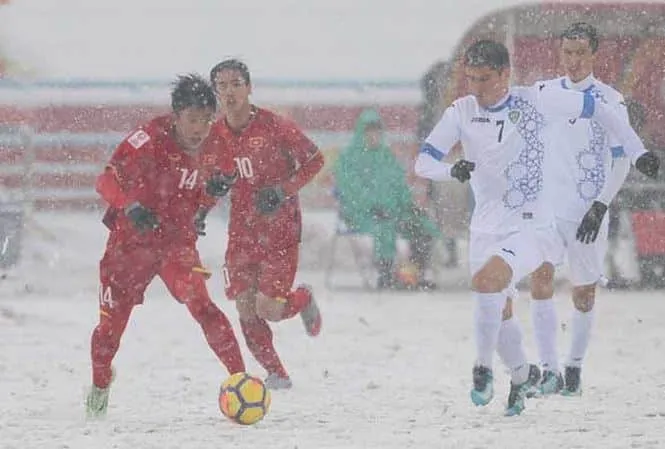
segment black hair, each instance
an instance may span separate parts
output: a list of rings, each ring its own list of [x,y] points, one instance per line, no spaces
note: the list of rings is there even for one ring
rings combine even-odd
[[[464,55],[464,65],[472,67],[478,67],[487,66],[495,70],[500,70],[510,67],[510,58],[508,50],[504,44],[493,40],[483,39],[475,42],[468,47]]]
[[[195,74],[179,75],[173,84],[173,88],[171,92],[171,104],[173,112],[179,112],[189,107],[202,108],[209,108],[216,109],[216,97],[214,91],[209,83],[202,76]]]
[[[251,83],[250,73],[248,68],[245,63],[238,59],[227,59],[217,64],[211,69],[210,74],[210,82],[214,84],[217,74],[224,70],[231,70],[238,71],[241,75],[247,85]]]
[[[596,52],[599,44],[598,33],[597,29],[591,24],[584,22],[576,22],[565,29],[561,36],[561,39],[570,39],[572,40],[581,39],[588,40],[592,53]]]

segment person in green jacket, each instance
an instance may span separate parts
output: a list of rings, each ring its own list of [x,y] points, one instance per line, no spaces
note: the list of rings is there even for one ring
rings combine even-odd
[[[383,122],[375,109],[368,109],[362,112],[356,124],[354,135],[350,143],[340,154],[334,166],[334,175],[341,217],[350,228],[358,232],[371,234],[374,239],[374,259],[379,272],[378,289],[406,287],[396,280],[393,271],[393,265],[397,250],[397,239],[399,234],[410,242],[410,260],[417,270],[417,287],[425,289],[435,288],[434,283],[424,280],[424,272],[429,261],[434,240],[440,237],[440,233],[434,222],[427,217],[424,212],[415,206],[406,179],[406,174],[389,147],[384,142]]]

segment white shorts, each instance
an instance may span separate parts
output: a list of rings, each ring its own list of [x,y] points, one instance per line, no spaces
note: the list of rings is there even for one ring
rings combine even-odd
[[[563,245],[557,229],[553,226],[547,228],[527,229],[507,234],[493,234],[471,231],[469,247],[469,264],[472,276],[485,265],[492,256],[499,256],[511,267],[513,275],[509,289],[514,289],[515,285],[524,277],[530,274],[545,262],[550,262],[556,265],[563,259]]]
[[[568,220],[557,219],[557,229],[564,245],[569,267],[569,280],[573,286],[581,286],[594,284],[602,278],[604,273],[604,261],[608,246],[608,221],[607,216],[603,221],[596,240],[592,243],[586,244],[581,242],[576,239],[576,234],[579,224]]]

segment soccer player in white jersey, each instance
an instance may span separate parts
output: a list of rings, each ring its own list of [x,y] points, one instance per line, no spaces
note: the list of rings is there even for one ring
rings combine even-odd
[[[628,156],[639,166],[657,173],[659,160],[647,151],[630,126],[607,105],[592,95],[542,84],[525,87],[511,87],[509,53],[503,44],[488,40],[474,42],[464,54],[465,74],[471,94],[456,100],[445,112],[424,143],[414,167],[418,176],[437,181],[455,178],[462,182],[469,180],[476,200],[470,226],[470,251],[471,285],[475,301],[475,334],[477,358],[473,368],[472,402],[477,405],[487,405],[493,397],[493,355],[496,349],[511,371],[511,386],[505,415],[515,415],[522,412],[529,383],[529,367],[522,347],[521,332],[514,319],[507,320],[510,326],[502,326],[502,315],[508,294],[519,280],[552,259],[560,245],[554,224],[554,217],[547,192],[543,167],[546,149],[543,138],[547,125],[552,121],[594,117],[606,127],[614,129]],[[453,146],[460,141],[465,158],[452,164],[443,160]]]
[[[596,285],[602,277],[607,244],[608,220],[604,218],[609,204],[618,192],[630,169],[630,163],[620,142],[594,119],[579,119],[572,116],[567,120],[552,124],[552,134],[546,141],[549,156],[547,168],[557,189],[553,202],[557,230],[563,240],[569,266],[569,279],[572,285],[573,313],[571,319],[571,337],[570,348],[565,364],[565,378],[560,373],[556,341],[558,323],[553,298],[554,266],[547,264],[532,274],[531,291],[532,298],[531,313],[538,351],[543,370],[539,393],[545,395],[560,392],[565,395],[577,395],[581,393],[580,373],[582,364],[589,342],[594,313]],[[580,22],[570,25],[561,35],[561,60],[566,76],[547,81],[546,84],[590,94],[615,108],[626,124],[630,122],[622,94],[594,77],[593,72],[594,59],[599,43],[597,30],[589,24]]]

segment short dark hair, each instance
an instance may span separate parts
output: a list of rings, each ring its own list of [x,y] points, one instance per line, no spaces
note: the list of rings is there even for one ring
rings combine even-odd
[[[572,40],[581,39],[588,40],[592,53],[596,52],[599,44],[598,33],[597,29],[591,24],[584,22],[576,22],[565,29],[561,36],[561,39],[568,39]]]
[[[173,88],[171,92],[171,104],[173,112],[179,112],[189,107],[202,108],[209,108],[216,109],[216,97],[214,91],[209,83],[201,76],[197,74],[179,75],[173,84]]]
[[[241,75],[245,82],[248,86],[251,82],[249,69],[245,63],[238,59],[227,59],[217,64],[211,69],[210,74],[210,82],[214,84],[217,74],[224,70],[231,70],[238,71]]]
[[[483,39],[475,42],[468,47],[464,55],[464,63],[466,66],[475,67],[487,66],[496,70],[501,70],[510,66],[510,58],[508,50],[505,45],[499,42],[487,39]]]

